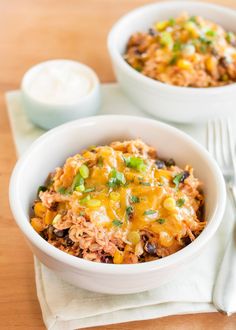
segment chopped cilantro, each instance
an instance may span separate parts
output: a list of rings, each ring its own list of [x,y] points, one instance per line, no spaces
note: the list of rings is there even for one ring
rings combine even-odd
[[[37,194],[38,196],[41,191],[44,192],[48,189],[47,188],[46,186],[39,186],[37,192]]]
[[[144,213],[144,215],[151,215],[156,214],[156,211],[154,210],[149,209],[151,210],[146,210]]]
[[[134,195],[130,197],[131,202],[134,203],[139,203],[140,202],[140,198],[136,196],[134,196]]]
[[[176,41],[174,44],[173,49],[173,51],[180,51],[182,49],[182,45],[180,41]]]
[[[126,209],[126,213],[129,217],[130,216],[133,214],[134,210],[132,206],[128,206]]]
[[[197,23],[196,16],[191,16],[189,19],[190,22]]]
[[[182,172],[178,174],[173,178],[173,183],[175,184],[176,188],[178,188],[180,183],[181,183],[184,177],[184,172]]]
[[[117,219],[114,219],[112,222],[113,225],[117,227],[120,227],[123,223],[123,222]]]
[[[124,174],[114,169],[112,169],[112,171],[110,173],[110,178],[108,182],[108,186],[111,188],[115,188],[121,185],[123,185],[127,182],[126,181]]]
[[[151,183],[147,182],[140,182],[141,185],[147,186],[151,186]]]
[[[100,155],[100,157],[98,157],[97,162],[98,167],[100,167],[100,169],[103,165],[103,159]]]
[[[159,222],[157,223],[161,224],[165,223],[165,219],[161,218],[157,219],[156,222]]]
[[[176,55],[174,55],[171,59],[169,63],[171,65],[177,64],[176,63],[178,59],[178,56]]]
[[[185,202],[185,199],[183,198],[178,199],[176,202],[176,204],[178,207],[182,207]]]

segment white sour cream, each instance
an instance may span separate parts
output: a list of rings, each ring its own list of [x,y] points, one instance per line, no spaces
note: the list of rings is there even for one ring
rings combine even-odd
[[[30,78],[27,82],[27,91],[30,96],[36,100],[46,103],[58,105],[71,104],[75,103],[88,94],[93,87],[93,80],[90,72],[87,67],[77,62],[68,60],[54,60],[52,61],[44,62],[34,68]]]

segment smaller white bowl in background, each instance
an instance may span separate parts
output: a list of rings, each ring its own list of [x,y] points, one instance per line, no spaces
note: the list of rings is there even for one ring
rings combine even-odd
[[[36,125],[45,129],[50,129],[69,121],[84,117],[95,115],[99,110],[101,103],[100,82],[95,72],[89,67],[81,63],[76,61],[60,59],[61,60],[52,60],[40,63],[34,66],[26,72],[22,80],[21,87],[22,99],[24,110],[31,121]],[[72,88],[71,95],[68,95],[68,99],[61,94],[61,100],[56,94],[53,99],[53,95],[47,95],[47,90],[45,90],[45,96],[43,89],[46,86],[57,88],[56,83],[61,84],[60,79],[64,79],[63,75],[67,75],[67,81],[62,82],[67,89]],[[70,70],[81,74],[83,80],[86,77],[88,85],[88,89],[84,94],[80,92],[78,87],[78,93],[76,93],[76,81],[70,85]],[[55,74],[49,71],[54,69],[59,77],[51,77],[56,80],[50,85],[49,80],[51,78],[46,76]],[[47,74],[42,78],[41,76],[40,84],[37,80],[43,69]],[[81,87],[84,87],[85,80],[81,82]],[[32,84],[35,84],[33,91],[32,89]],[[39,91],[37,94],[37,87]],[[45,86],[43,83],[45,80]]]
[[[128,41],[131,35],[138,31],[147,31],[155,22],[175,17],[182,13],[187,11],[190,15],[199,15],[221,25],[228,31],[236,31],[236,11],[224,7],[201,2],[183,1],[169,1],[167,2],[150,4],[136,9],[123,16],[113,27],[108,36],[108,48],[111,58],[116,76],[123,90],[136,105],[158,118],[173,122],[184,123],[190,123],[201,122],[214,117],[222,115],[233,115],[235,111],[235,105],[236,83],[220,87],[198,88],[173,86],[152,79],[138,72],[129,65],[123,58]]]

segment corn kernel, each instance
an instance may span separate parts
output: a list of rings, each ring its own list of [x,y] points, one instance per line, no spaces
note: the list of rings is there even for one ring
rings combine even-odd
[[[132,246],[128,244],[127,243],[124,249],[125,252],[132,252],[133,250]]]
[[[199,31],[195,23],[193,22],[189,21],[184,24],[184,29],[188,31],[190,33],[191,37],[196,38],[198,38],[200,36]]]
[[[110,195],[110,199],[114,201],[119,201],[120,199],[120,193],[116,192],[111,192]]]
[[[211,73],[213,73],[215,71],[217,64],[217,59],[214,57],[212,56],[207,58],[205,63],[206,67],[207,70]]]
[[[164,208],[168,210],[168,211],[172,211],[175,210],[176,206],[176,202],[174,198],[170,197],[169,197],[165,199],[163,203]]]
[[[163,231],[162,230],[159,234],[159,240],[161,245],[165,247],[170,247],[173,243],[173,239],[167,232]]]
[[[140,236],[139,232],[135,231],[132,231],[128,233],[127,237],[128,241],[129,241],[134,245],[138,244],[140,240]]]
[[[44,223],[48,225],[52,223],[53,218],[56,216],[56,212],[48,210],[47,209],[44,219]]]
[[[101,201],[96,199],[92,199],[87,201],[87,206],[97,208],[95,207],[99,207],[101,205]]]
[[[114,254],[113,260],[114,264],[121,264],[123,261],[123,253],[121,251],[117,250]]]
[[[53,219],[52,221],[52,225],[55,225],[61,218],[61,214],[57,214]]]
[[[177,65],[180,69],[185,70],[191,70],[192,68],[192,63],[189,61],[184,59],[180,59],[177,61]]]
[[[159,31],[163,31],[165,28],[166,30],[166,28],[169,24],[169,22],[167,21],[162,21],[157,23],[156,22],[155,28]]]
[[[34,211],[36,216],[42,218],[44,215],[47,209],[41,202],[37,202],[34,207]]]
[[[44,228],[44,227],[41,219],[37,218],[32,218],[31,220],[31,224],[35,231],[40,232],[45,229]]]

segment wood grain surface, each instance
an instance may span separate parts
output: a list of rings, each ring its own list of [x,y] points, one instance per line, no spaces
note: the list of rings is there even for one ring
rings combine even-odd
[[[22,76],[27,69],[38,62],[53,58],[67,58],[79,60],[87,64],[96,70],[102,82],[108,82],[115,81],[106,47],[106,40],[109,29],[118,18],[131,9],[151,1],[139,0],[0,0],[0,149],[0,224],[1,228],[0,247],[0,329],[36,330],[45,328],[42,320],[41,313],[36,294],[34,279],[33,258],[24,239],[13,221],[8,202],[8,188],[9,178],[16,159],[12,138],[6,111],[4,93],[9,90],[18,89]],[[167,317],[154,320],[92,328],[112,330],[118,329],[151,330],[155,329],[166,330],[206,330],[216,329],[232,330],[236,329],[236,316],[227,317],[217,313]],[[236,8],[236,0],[216,0],[213,2]]]

